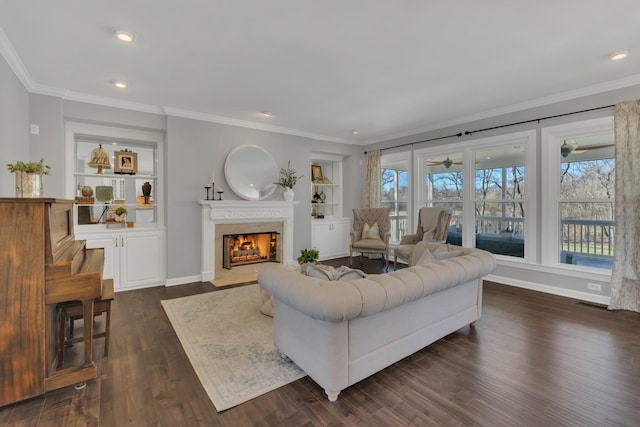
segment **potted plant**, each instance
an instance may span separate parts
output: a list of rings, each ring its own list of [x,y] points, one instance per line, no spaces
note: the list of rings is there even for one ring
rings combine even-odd
[[[127,211],[127,210],[124,206],[120,206],[115,209],[114,214],[114,220],[117,222],[124,222],[126,217]]]
[[[290,161],[288,161],[287,168],[280,168],[280,178],[277,182],[273,183],[279,185],[284,188],[284,199],[287,201],[292,201],[294,197],[293,187],[294,187],[298,180],[304,176],[297,176],[296,170],[290,167]]]
[[[43,175],[51,175],[51,166],[44,164],[43,158],[38,162],[31,161],[27,162],[19,161],[12,164],[11,163],[7,164],[9,172],[14,173],[16,178],[16,197],[43,197]]]
[[[301,253],[300,255],[297,259],[298,263],[301,265],[305,263],[316,263],[319,257],[319,251],[314,249],[303,249],[299,252]]]

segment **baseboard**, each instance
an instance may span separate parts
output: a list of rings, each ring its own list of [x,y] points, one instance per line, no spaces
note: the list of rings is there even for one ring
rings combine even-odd
[[[179,278],[167,279],[166,282],[165,286],[167,287],[180,285],[192,283],[197,282],[201,282],[201,276],[199,275],[195,275],[193,276],[188,276]]]
[[[610,297],[606,296],[597,295],[585,292],[578,291],[547,285],[531,282],[491,274],[482,278],[485,280],[507,285],[527,289],[551,294],[599,304],[608,306],[610,302]]]

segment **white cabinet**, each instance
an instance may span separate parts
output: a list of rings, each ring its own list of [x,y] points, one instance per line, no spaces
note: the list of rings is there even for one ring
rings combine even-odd
[[[348,256],[349,252],[351,224],[351,218],[343,218],[342,179],[342,157],[321,153],[314,153],[311,157],[311,185],[312,207],[312,248],[319,250],[319,260]]]
[[[114,282],[114,290],[119,291],[154,286],[165,283],[166,277],[164,258],[165,236],[165,230],[148,230],[140,231],[128,230],[117,232],[107,232],[80,234],[76,234],[76,240],[86,240],[87,248],[104,248],[105,261],[103,275],[105,279],[112,278]]]
[[[319,251],[319,260],[322,260],[341,257],[348,256],[349,252],[351,224],[351,220],[347,218],[339,219],[314,219],[312,222],[312,247]]]

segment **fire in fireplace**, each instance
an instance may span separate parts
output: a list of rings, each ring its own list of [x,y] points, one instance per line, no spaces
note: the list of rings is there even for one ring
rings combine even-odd
[[[244,234],[235,234],[223,235],[223,268],[230,269],[235,266],[265,262],[281,262],[278,258],[280,241],[280,233],[276,232],[260,232],[262,233]]]

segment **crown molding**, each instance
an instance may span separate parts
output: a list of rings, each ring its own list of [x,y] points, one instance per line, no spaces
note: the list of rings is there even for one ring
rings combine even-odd
[[[112,98],[99,96],[76,92],[67,91],[64,100],[68,100],[93,104],[104,106],[129,110],[148,113],[164,115],[164,109],[159,106],[120,100]]]
[[[1,27],[0,30],[0,52],[23,85],[30,93],[35,85],[30,74],[6,36]]]
[[[454,126],[526,110],[584,97],[637,85],[640,85],[640,74],[631,76],[574,90],[565,92],[520,103],[479,113],[461,117],[405,132],[394,134],[380,138],[365,140],[362,145],[365,145],[382,142]]]
[[[172,116],[215,123],[253,129],[297,136],[330,142],[349,144],[353,144],[355,142],[341,138],[336,138],[300,130],[260,123],[208,114],[168,107],[164,107],[164,111],[167,116]]]

